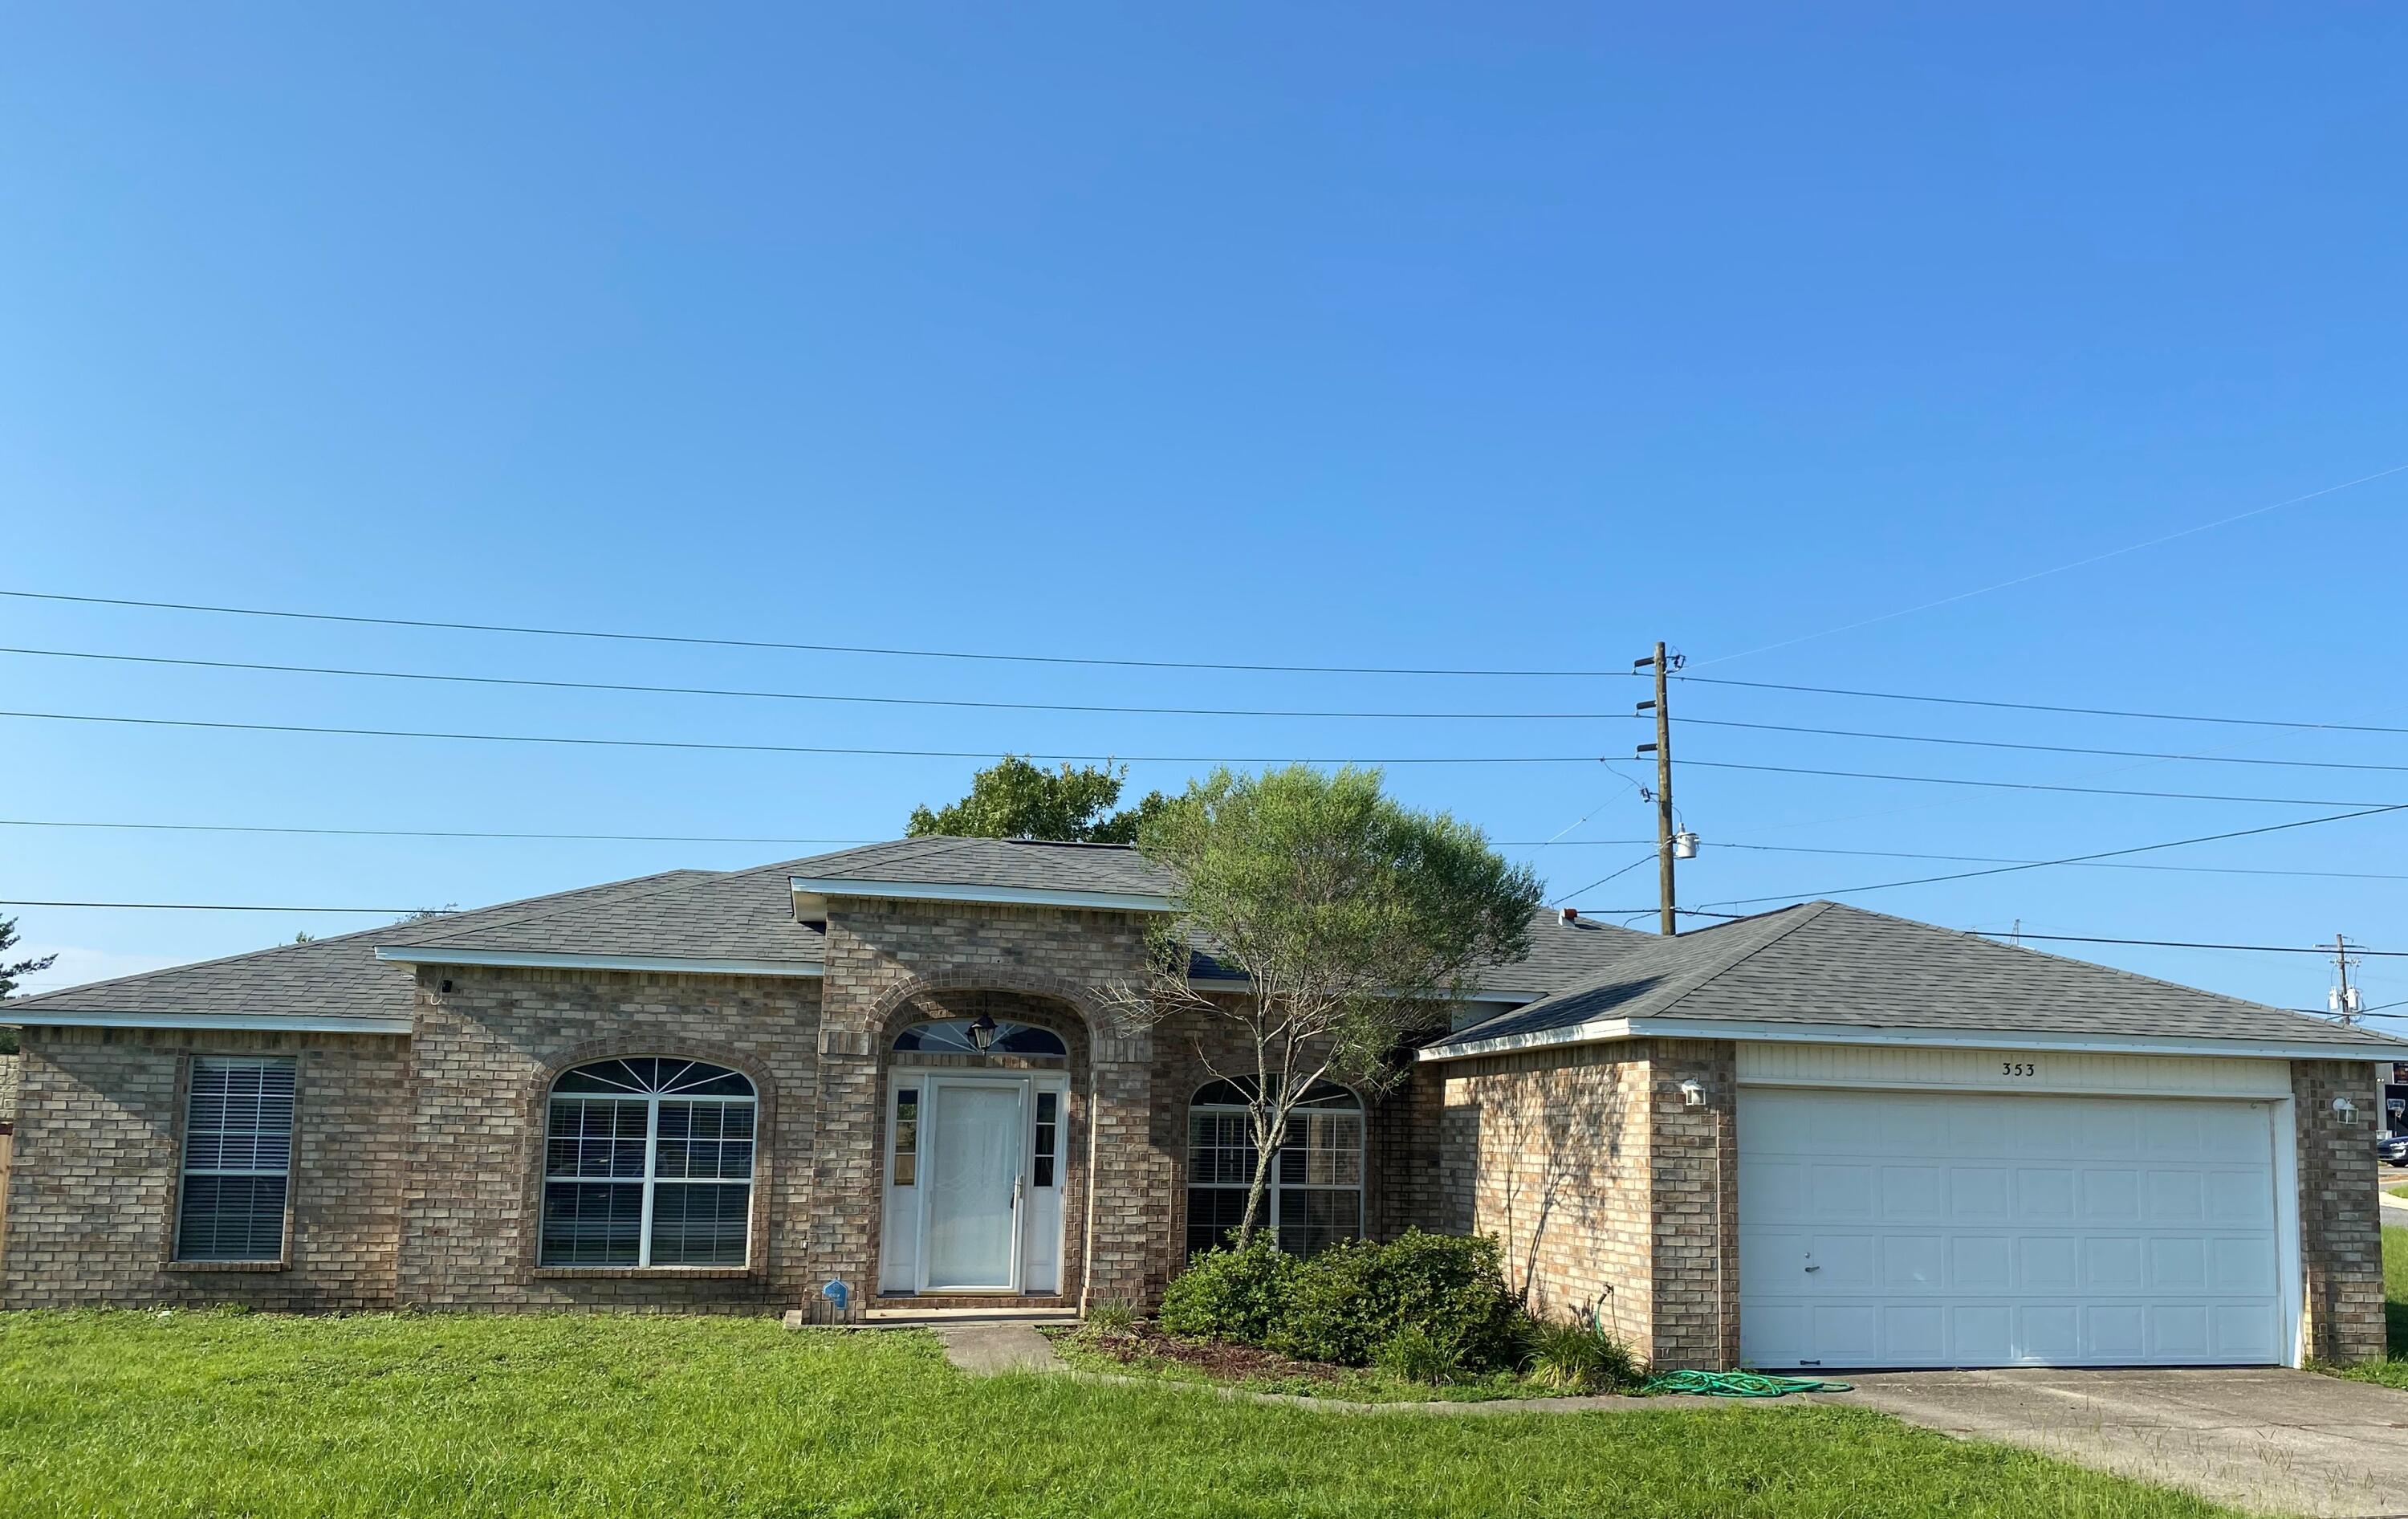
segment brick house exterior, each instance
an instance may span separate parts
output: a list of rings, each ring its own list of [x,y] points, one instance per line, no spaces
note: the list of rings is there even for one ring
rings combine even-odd
[[[1151,1302],[1182,1263],[1200,1143],[1190,1109],[1240,1053],[1229,1024],[1192,1012],[1149,1024],[1120,1011],[1172,888],[1129,850],[995,840],[916,839],[732,873],[681,871],[11,1002],[24,1034],[13,1175],[0,1224],[0,1308],[243,1302],[265,1308],[782,1311],[851,1319],[880,1304]],[[1807,1353],[1857,1323],[1886,1325],[1895,1354],[1985,1355],[1971,1337],[2005,1312],[2077,1325],[2076,1360],[2110,1354],[2128,1323],[2149,1326],[2142,1359],[2182,1358],[2194,1317],[2224,1337],[2191,1358],[2358,1358],[2383,1351],[2379,1240],[2366,1125],[2380,1039],[2317,1021],[1822,903],[1669,940],[1552,914],[1390,1090],[1341,1099],[1312,1227],[1385,1239],[1411,1227],[1497,1235],[1513,1284],[1541,1315],[1594,1314],[1660,1367],[1719,1367]],[[565,1080],[645,1061],[728,1073],[742,1116],[741,1202],[711,1225],[721,1257],[652,1264],[697,1194],[680,1098],[609,1094],[611,1181],[564,1181]],[[2194,1227],[2160,1207],[2128,1230],[2005,1217],[1985,1230],[1812,1210],[1796,1198],[1873,1171],[1902,1191],[2008,1170],[2043,1194],[2058,1176],[2111,1203],[2125,1181],[2227,1211]],[[2077,1250],[2113,1265],[2126,1245],[2173,1263],[2135,1293],[2014,1297],[1926,1276],[1848,1296],[1849,1241],[1886,1229],[1893,1253]],[[1904,1125],[1953,1111],[2074,1115],[2106,1148],[2034,1164],[1982,1158],[1984,1137],[1933,1129],[1929,1157]],[[227,1081],[265,1081],[275,1141],[228,1169],[218,1141]],[[248,1197],[254,1248],[185,1259],[195,1197]],[[1906,1134],[1877,1165],[1813,1152],[1817,1135],[1868,1122]],[[1006,1248],[981,1288],[937,1284],[949,1252]],[[1828,1256],[1836,1307],[1808,1303],[1781,1252]],[[2206,1139],[2122,1166],[2113,1144],[2171,1125]],[[981,1053],[920,1036],[983,1022],[1027,1042]],[[641,1259],[575,1258],[567,1239],[636,1240],[653,1239]],[[580,1221],[593,1198],[635,1204],[642,1223]],[[961,1201],[982,1175],[1010,1187],[1008,1206]],[[2180,1271],[2200,1251],[2218,1275],[2192,1291]],[[1823,1123],[1780,1126],[1801,1102]]]

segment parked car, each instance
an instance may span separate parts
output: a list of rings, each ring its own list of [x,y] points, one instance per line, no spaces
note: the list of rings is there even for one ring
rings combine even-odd
[[[2385,1135],[2377,1139],[2375,1149],[2379,1160],[2395,1168],[2408,1168],[2408,1133],[2395,1135]]]

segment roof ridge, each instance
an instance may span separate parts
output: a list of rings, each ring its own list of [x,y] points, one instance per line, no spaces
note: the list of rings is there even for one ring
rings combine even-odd
[[[441,947],[442,941],[458,935],[514,927],[554,917],[575,910],[570,903],[557,902],[544,910],[467,927],[453,929],[418,940],[391,940],[394,948]],[[673,875],[696,875],[714,881],[737,880],[790,868],[797,861],[788,860],[731,871],[713,871],[687,869],[660,873],[662,878]],[[639,902],[675,888],[681,883],[660,878],[660,883],[650,890],[629,894],[620,903]],[[578,894],[558,894],[563,896]]]
[[[1783,912],[1798,912],[1798,918],[1738,954],[1698,976],[1665,1004],[1659,1012],[1649,1016],[1669,1015],[1692,996],[1749,961],[1822,915],[1825,910],[1836,905],[1826,899],[1805,904],[1796,904],[1756,916],[1757,922]],[[1723,927],[1737,926],[1736,923],[1716,925]]]
[[[103,987],[121,986],[266,956],[335,945],[390,932],[403,924],[392,924],[335,935],[285,942],[225,955],[81,983],[0,1001],[0,1024],[16,1009],[71,993],[85,994]],[[459,916],[495,911],[639,882],[689,874],[712,874],[687,867],[465,910]]]

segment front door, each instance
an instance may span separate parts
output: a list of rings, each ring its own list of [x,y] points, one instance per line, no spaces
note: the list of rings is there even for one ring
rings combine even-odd
[[[1023,1189],[1022,1160],[1027,1124],[1024,1109],[1025,1082],[993,1083],[942,1080],[931,1081],[924,1142],[928,1174],[922,1188],[924,1282],[927,1290],[983,1289],[1016,1293],[1020,1286],[1019,1225]]]

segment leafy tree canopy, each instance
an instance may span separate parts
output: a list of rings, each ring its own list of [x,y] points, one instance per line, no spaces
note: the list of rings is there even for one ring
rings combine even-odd
[[[1154,981],[1117,998],[1137,1017],[1197,1016],[1234,1025],[1254,1068],[1221,1072],[1255,1094],[1249,1114],[1257,1164],[1239,1238],[1251,1238],[1292,1109],[1324,1077],[1377,1089],[1394,1079],[1399,1052],[1417,1034],[1446,1026],[1450,1004],[1472,991],[1483,967],[1526,957],[1541,889],[1533,871],[1498,856],[1478,830],[1447,815],[1413,811],[1383,794],[1380,771],[1347,767],[1330,773],[1297,765],[1252,776],[1219,768],[1145,821],[1139,848],[1180,880],[1175,911],[1159,924]],[[1242,991],[1202,996],[1188,982],[1188,946],[1198,944],[1246,978]]]
[[[55,961],[55,955],[23,958],[9,964],[5,955],[18,941],[17,922],[13,919],[0,919],[0,1000],[14,993],[20,980],[46,969]],[[0,1028],[0,1053],[14,1053],[18,1047],[18,1037],[14,1028]]]
[[[1126,767],[1074,767],[1067,763],[1049,770],[1019,756],[1006,755],[996,764],[976,773],[968,795],[940,809],[914,808],[906,829],[910,837],[947,836],[1114,843],[1135,843],[1141,824],[1169,805],[1168,799],[1155,791],[1129,809],[1115,810],[1126,778]]]

